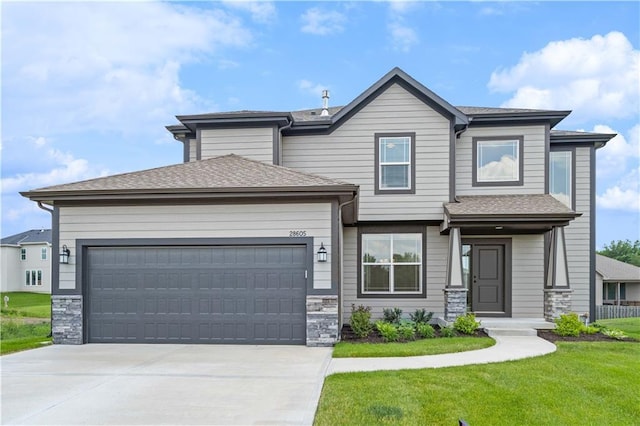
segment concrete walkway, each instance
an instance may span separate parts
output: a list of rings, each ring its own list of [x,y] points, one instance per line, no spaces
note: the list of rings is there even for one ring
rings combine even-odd
[[[436,368],[477,364],[495,363],[545,355],[556,351],[556,346],[552,343],[535,335],[521,336],[510,336],[492,335],[496,342],[494,346],[483,349],[465,352],[435,355],[404,357],[372,358],[333,358],[326,371],[326,375],[347,372],[367,372],[381,370],[420,369],[429,368]]]

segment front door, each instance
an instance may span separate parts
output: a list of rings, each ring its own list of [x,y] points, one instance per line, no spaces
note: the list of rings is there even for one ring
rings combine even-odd
[[[504,256],[505,246],[501,244],[473,244],[471,252],[471,308],[474,313],[479,314],[485,313],[490,314],[505,314],[505,258]]]

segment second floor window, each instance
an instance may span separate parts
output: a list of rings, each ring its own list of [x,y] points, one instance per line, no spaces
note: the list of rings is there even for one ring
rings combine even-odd
[[[473,186],[511,186],[523,184],[523,137],[498,137],[494,138],[473,138]]]
[[[392,193],[415,193],[415,133],[403,133],[401,134],[376,134],[376,173],[375,194]]]
[[[42,260],[46,260],[47,258],[47,249],[48,248],[45,247],[41,248],[41,258]]]
[[[25,248],[21,248],[20,253],[20,259],[22,260],[26,260],[27,256],[27,253]]]
[[[549,193],[568,207],[573,209],[573,151],[566,150],[564,151],[551,151],[549,154]]]

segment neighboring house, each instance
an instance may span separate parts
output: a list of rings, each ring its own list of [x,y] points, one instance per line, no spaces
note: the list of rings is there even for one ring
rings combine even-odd
[[[552,318],[571,309],[582,312],[595,310],[595,151],[615,135],[552,130],[570,111],[468,107],[455,107],[396,67],[344,107],[324,108],[292,112],[246,111],[178,116],[179,124],[166,127],[185,146],[182,164],[23,192],[27,198],[53,206],[53,246],[67,245],[72,251],[69,264],[54,263],[53,332],[56,343],[113,342],[159,342],[329,345],[338,340],[340,326],[349,321],[352,304],[371,306],[377,318],[385,307],[400,307],[407,313],[422,307],[449,321],[470,310],[480,317]]]
[[[1,261],[0,268],[0,292],[26,292],[51,293],[51,251],[52,233],[50,229],[34,229],[4,238],[0,242],[0,257]]]
[[[596,299],[598,305],[611,305],[640,306],[640,267],[598,254],[596,254]]]

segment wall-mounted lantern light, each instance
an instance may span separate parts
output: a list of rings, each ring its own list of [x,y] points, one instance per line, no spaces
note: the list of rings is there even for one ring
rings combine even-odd
[[[327,260],[327,251],[323,244],[324,243],[321,243],[321,247],[318,249],[317,254],[317,258],[318,262],[326,262]]]
[[[63,245],[63,246],[60,253],[60,264],[67,264],[69,263],[70,251],[66,245]]]

